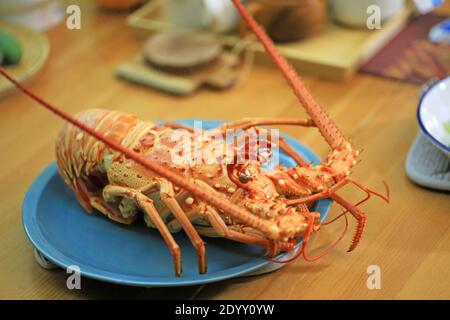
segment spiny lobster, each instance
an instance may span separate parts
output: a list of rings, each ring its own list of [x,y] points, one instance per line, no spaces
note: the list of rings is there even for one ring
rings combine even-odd
[[[320,227],[319,213],[309,211],[310,205],[321,198],[331,198],[345,209],[342,216],[349,212],[357,219],[358,225],[350,247],[347,251],[352,251],[359,243],[366,221],[366,215],[357,207],[362,201],[354,205],[335,192],[347,184],[352,183],[367,193],[366,201],[372,193],[389,202],[389,192],[387,198],[367,188],[349,177],[350,171],[355,164],[358,153],[333,122],[311,96],[293,69],[278,52],[272,42],[238,0],[232,0],[245,21],[254,32],[281,71],[311,119],[246,119],[212,130],[224,134],[227,129],[240,129],[247,133],[266,125],[293,125],[317,128],[333,150],[325,160],[316,166],[309,164],[284,141],[280,140],[280,148],[297,161],[297,166],[293,168],[279,168],[269,171],[262,171],[260,162],[237,165],[226,163],[207,165],[203,164],[186,166],[173,164],[167,156],[173,147],[172,132],[180,126],[170,124],[160,125],[142,121],[134,116],[124,113],[97,109],[84,111],[74,118],[40,98],[12,78],[1,68],[0,73],[33,99],[68,122],[63,126],[57,139],[56,150],[58,169],[65,182],[72,188],[82,206],[89,212],[94,208],[116,221],[129,225],[141,211],[148,225],[158,229],[173,255],[176,276],[181,275],[181,252],[171,233],[182,229],[186,232],[198,253],[199,273],[206,273],[206,253],[204,243],[199,234],[225,238],[240,242],[259,245],[266,248],[270,258],[280,252],[293,250],[298,239],[303,237],[303,244],[294,257],[302,255],[307,259],[306,248],[310,235]],[[216,146],[216,150],[230,147],[225,144]]]

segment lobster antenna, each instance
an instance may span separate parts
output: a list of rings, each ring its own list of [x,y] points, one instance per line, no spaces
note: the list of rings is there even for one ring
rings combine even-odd
[[[231,0],[247,25],[253,32],[262,44],[266,51],[282,73],[296,96],[318,128],[326,141],[334,149],[340,147],[345,140],[344,136],[331,119],[314,99],[293,68],[280,53],[272,41],[239,0]]]
[[[273,233],[275,225],[267,226],[264,220],[252,214],[230,202],[223,199],[206,191],[180,175],[155,162],[151,161],[131,150],[126,148],[116,141],[112,140],[95,130],[87,126],[72,116],[42,99],[9,75],[1,66],[0,73],[2,75],[24,93],[31,98],[47,109],[76,127],[97,139],[112,149],[121,153],[147,169],[150,170],[173,183],[175,185],[187,191],[211,205],[219,208],[231,216],[252,227],[260,230],[264,230],[268,233]]]

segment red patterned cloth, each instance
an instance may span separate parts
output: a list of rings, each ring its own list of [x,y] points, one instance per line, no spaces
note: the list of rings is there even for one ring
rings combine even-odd
[[[433,14],[429,14],[413,18],[404,29],[371,60],[361,67],[361,71],[385,77],[416,83],[423,84],[433,79],[442,78],[450,73],[450,44],[437,44],[433,43],[428,40],[428,34],[432,27],[448,17]]]

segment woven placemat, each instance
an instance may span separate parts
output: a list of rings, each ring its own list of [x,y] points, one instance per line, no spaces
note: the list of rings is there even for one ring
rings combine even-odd
[[[429,188],[447,191],[450,191],[450,158],[435,146],[419,131],[409,152],[406,162],[406,173],[411,180],[419,185]]]

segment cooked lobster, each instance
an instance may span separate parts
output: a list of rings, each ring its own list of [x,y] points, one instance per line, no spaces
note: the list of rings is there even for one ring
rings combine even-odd
[[[72,117],[38,97],[12,78],[1,68],[0,73],[35,100],[67,121],[59,133],[56,144],[56,157],[59,171],[65,182],[73,189],[79,202],[89,213],[94,208],[117,222],[129,224],[142,212],[148,225],[157,229],[167,244],[173,256],[176,276],[181,274],[181,251],[171,233],[184,229],[197,251],[200,273],[206,273],[206,253],[204,243],[200,235],[222,237],[235,241],[259,245],[267,249],[268,255],[272,257],[280,252],[293,250],[299,238],[303,238],[303,244],[295,256],[302,254],[307,259],[306,248],[310,235],[320,227],[319,212],[310,212],[311,204],[322,198],[331,198],[345,209],[343,216],[348,212],[359,222],[349,250],[353,250],[359,242],[366,222],[366,215],[357,207],[361,202],[353,205],[336,192],[350,182],[365,191],[368,199],[372,193],[388,201],[390,197],[385,197],[365,187],[350,177],[350,171],[355,164],[358,153],[329,117],[311,96],[297,75],[238,0],[232,0],[248,25],[253,30],[283,74],[304,107],[310,119],[246,119],[232,123],[208,131],[201,136],[202,143],[210,144],[211,136],[224,136],[228,130],[240,130],[244,136],[251,137],[268,125],[293,125],[317,128],[331,148],[330,154],[316,167],[308,163],[283,140],[279,140],[278,146],[297,161],[297,166],[293,168],[278,167],[271,170],[262,170],[264,159],[239,163],[227,160],[212,164],[201,162],[174,163],[172,156],[177,142],[173,135],[181,127],[170,123],[158,125],[140,120],[135,116],[124,113],[97,109],[85,111]],[[219,140],[209,150],[215,155],[236,146]],[[188,141],[197,139],[189,128],[181,128],[188,132]]]

